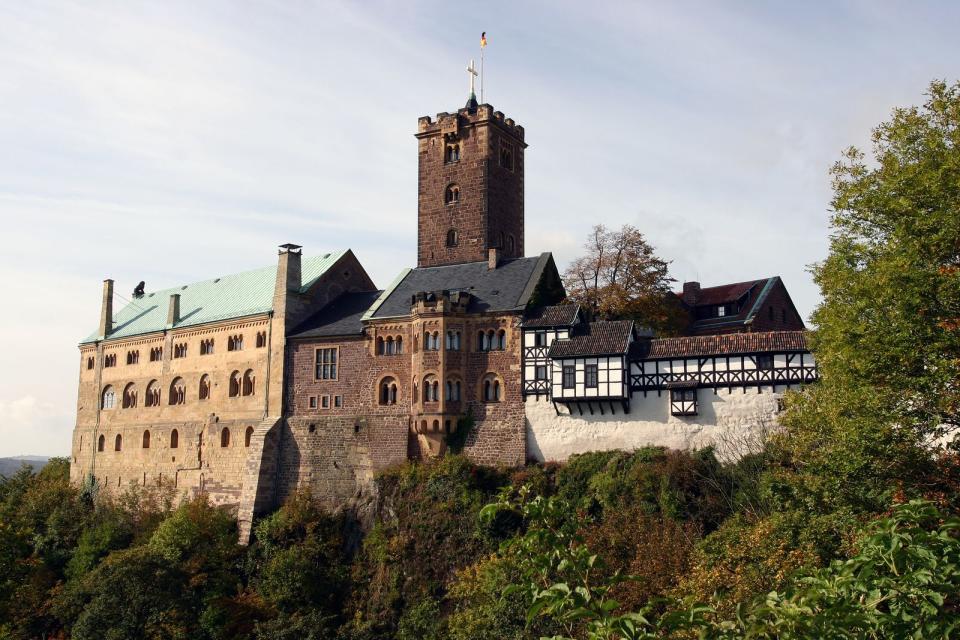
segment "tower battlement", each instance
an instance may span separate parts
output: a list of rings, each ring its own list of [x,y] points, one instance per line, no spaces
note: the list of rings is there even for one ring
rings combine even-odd
[[[524,139],[524,127],[518,124],[511,118],[505,116],[503,112],[495,110],[493,106],[488,104],[481,104],[476,109],[462,108],[455,112],[441,112],[436,114],[435,119],[428,116],[423,116],[418,119],[418,130],[417,137],[434,135],[438,134],[446,135],[463,127],[484,123],[494,123],[522,143]]]

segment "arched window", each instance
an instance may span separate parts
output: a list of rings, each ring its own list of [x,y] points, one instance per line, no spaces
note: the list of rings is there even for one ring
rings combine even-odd
[[[450,205],[458,203],[460,198],[460,191],[459,187],[455,184],[451,184],[446,188],[444,196],[444,200],[445,204]]]
[[[458,246],[459,242],[458,232],[454,229],[450,229],[447,233],[446,240],[446,247],[454,247]]]
[[[504,248],[505,244],[505,235],[503,231],[502,231],[500,232],[499,233],[499,242],[498,247],[502,249]]]
[[[199,384],[199,389],[198,396],[201,401],[210,399],[211,389],[211,385],[210,376],[206,374],[201,376]]]
[[[149,407],[158,406],[160,405],[160,386],[156,380],[152,380],[147,386],[145,400],[145,406]]]
[[[104,410],[114,409],[116,400],[114,388],[109,385],[104,388],[102,393],[101,408]]]
[[[395,354],[403,354],[403,340],[402,336],[397,336],[395,342]]]
[[[511,171],[512,171],[514,167],[513,162],[513,157],[512,152],[509,148],[503,147],[500,150],[500,166]]]
[[[230,444],[230,432],[229,428],[225,427],[221,429],[220,442],[220,447],[228,447]]]
[[[478,351],[485,351],[489,350],[489,343],[487,335],[483,330],[478,333]]]
[[[419,386],[416,380],[413,380],[412,385],[413,394],[412,398],[412,402],[415,403],[419,402]]]
[[[232,372],[230,377],[229,392],[229,397],[236,397],[240,395],[241,387],[241,376],[239,371]]]
[[[178,377],[171,382],[168,400],[169,405],[181,405],[185,403],[185,385],[183,379]]]
[[[386,339],[385,347],[385,351],[387,355],[393,355],[395,351],[394,350],[394,338],[391,336]]]
[[[498,377],[494,374],[491,373],[484,376],[482,383],[482,400],[485,402],[500,402],[502,399],[502,394],[501,383]]]
[[[383,337],[377,337],[376,342],[376,353],[379,355],[385,355],[385,342]]]
[[[172,429],[170,436],[170,449],[174,449],[178,448],[178,429]]]
[[[497,335],[497,350],[506,350],[506,334],[505,330],[501,329]]]
[[[456,402],[461,400],[461,382],[458,380],[451,380],[446,381],[446,400]]]
[[[228,351],[235,351],[242,350],[243,346],[243,334],[228,337],[228,345],[227,347]]]
[[[248,426],[245,431],[244,444],[245,447],[249,447],[250,445],[254,429],[252,426]]]
[[[87,358],[87,369],[90,370],[94,368],[95,363],[95,359],[92,356]]]
[[[98,441],[97,448],[98,452],[103,452],[105,447],[105,436],[101,434],[98,439]]]
[[[137,393],[135,385],[133,382],[127,384],[123,391],[122,400],[122,408],[132,408],[137,406]]]
[[[256,348],[262,348],[266,346],[266,341],[267,335],[265,331],[260,331],[262,332],[257,332],[256,337]]]
[[[445,148],[444,159],[446,163],[454,163],[459,161],[460,157],[460,148],[459,144],[448,144]]]
[[[514,255],[515,249],[515,240],[513,235],[509,235],[507,239],[507,251],[510,256]]]
[[[250,396],[255,394],[255,377],[252,370],[248,370],[243,374],[242,385],[242,396]]]
[[[395,378],[389,376],[382,379],[378,388],[378,400],[380,405],[393,405],[397,403],[398,386]]]
[[[146,449],[150,449],[150,430],[144,430],[142,438],[142,448]]]
[[[115,445],[114,450],[118,452],[122,450],[122,437],[119,433],[115,437]]]
[[[436,377],[432,375],[429,375],[424,378],[423,386],[424,402],[435,402],[439,401],[439,383]]]

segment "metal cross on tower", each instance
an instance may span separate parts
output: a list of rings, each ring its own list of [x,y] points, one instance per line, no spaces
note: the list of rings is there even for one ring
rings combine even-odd
[[[474,60],[471,60],[470,64],[466,70],[468,72],[470,83],[470,95],[475,97],[475,80],[478,75],[478,72],[475,67]]]

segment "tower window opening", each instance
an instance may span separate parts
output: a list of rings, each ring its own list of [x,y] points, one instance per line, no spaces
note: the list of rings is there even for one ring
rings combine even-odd
[[[459,237],[458,233],[455,229],[451,229],[447,232],[446,241],[446,247],[454,247],[458,246],[459,242]]]
[[[458,203],[460,199],[460,191],[459,186],[454,184],[447,187],[445,191],[444,200],[445,204],[450,205]]]
[[[445,163],[454,163],[459,161],[460,157],[460,144],[448,144],[445,148]]]

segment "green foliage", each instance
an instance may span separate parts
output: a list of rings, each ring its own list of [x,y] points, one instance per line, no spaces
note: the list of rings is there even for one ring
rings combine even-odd
[[[305,492],[294,495],[276,512],[260,521],[256,528],[256,544],[251,548],[249,569],[255,577],[253,584],[264,599],[283,612],[292,614],[302,610],[318,610],[330,619],[339,613],[349,577],[349,570],[343,554],[343,519],[332,517],[321,509],[309,493]]]
[[[818,327],[813,344],[824,379],[811,406],[807,406],[794,424],[816,420],[811,440],[853,430],[856,438],[830,445],[835,449],[850,444],[859,455],[858,437],[869,438],[867,456],[882,448],[900,453],[913,442],[942,432],[943,428],[960,426],[960,388],[955,384],[960,374],[960,85],[933,82],[924,106],[896,109],[891,120],[874,129],[872,163],[858,149],[849,149],[834,167],[833,229],[829,257],[813,269],[824,298],[813,317]],[[883,426],[897,424],[896,432]]]

